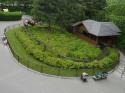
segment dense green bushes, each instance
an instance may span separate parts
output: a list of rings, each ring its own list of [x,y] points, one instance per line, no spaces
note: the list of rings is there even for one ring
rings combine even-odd
[[[0,12],[0,21],[11,21],[20,20],[22,16],[23,15],[19,12]]]
[[[107,69],[115,67],[116,63],[117,64],[119,60],[118,52],[115,50],[110,48],[108,49],[110,52],[109,56],[106,57],[101,60],[96,61],[91,63],[87,63],[87,67],[89,68],[102,69]]]
[[[61,58],[59,57],[55,54],[48,50],[44,50],[44,46],[40,45],[39,45],[34,41],[30,39],[28,35],[24,32],[20,31],[16,31],[16,35],[19,40],[23,45],[27,52],[28,53],[38,60],[48,65],[55,67],[66,69],[94,69],[92,68],[97,69],[99,69],[103,70],[108,69],[113,67],[117,64],[118,60],[118,53],[113,49],[108,49],[110,53],[108,56],[100,60],[96,60],[92,62],[87,63],[83,62],[76,62],[72,60],[66,59]]]
[[[121,34],[118,38],[117,43],[117,47],[125,53],[125,34],[124,36],[125,32],[125,0],[107,0],[108,7],[107,5],[106,9],[107,13],[106,15],[108,19],[106,19],[113,22],[120,28],[121,32],[120,34]]]
[[[91,45],[86,42],[82,41],[76,37],[71,34],[67,32],[63,32],[63,33],[59,30],[61,29],[53,29],[53,32],[52,33],[48,33],[48,30],[44,28],[37,29],[37,27],[35,28],[36,27],[32,28],[31,27],[32,31],[30,31],[34,36],[37,40],[41,40],[47,44],[51,50],[56,51],[56,53],[60,54],[61,56],[73,58],[82,60],[84,59],[93,60],[98,57],[101,53],[101,50],[100,49],[95,47]]]

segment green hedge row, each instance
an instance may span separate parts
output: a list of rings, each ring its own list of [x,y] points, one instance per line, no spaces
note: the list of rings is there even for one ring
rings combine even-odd
[[[101,60],[95,61],[96,62],[87,63],[87,67],[90,68],[103,69],[101,70],[105,69],[109,69],[114,67],[118,64],[119,60],[119,56],[118,52],[114,49],[109,48],[108,51],[109,49],[110,54],[106,57]]]
[[[0,21],[14,21],[19,20],[23,17],[22,16],[21,12],[0,12]]]
[[[68,60],[60,58],[56,56],[52,53],[50,51],[44,50],[44,46],[39,45],[34,42],[36,41],[31,40],[25,32],[21,31],[16,31],[16,35],[20,42],[22,43],[28,54],[32,55],[32,56],[41,62],[43,62],[48,65],[61,68],[66,69],[91,69],[95,68],[93,69],[101,69],[103,70],[108,69],[115,66],[117,64],[119,57],[117,52],[113,49],[109,48],[110,54],[106,57],[101,60],[99,60],[92,62],[87,63],[81,62],[75,62],[71,60]]]
[[[93,60],[97,58],[101,53],[101,50],[90,44],[86,42],[81,40],[82,39],[79,39],[70,33],[66,32],[67,31],[61,32],[60,29],[54,26],[52,27],[53,31],[52,33],[48,33],[48,29],[45,28],[47,27],[42,27],[40,28],[36,26],[35,27],[31,27],[30,33],[32,33],[33,37],[37,38],[36,39],[40,41],[41,40],[46,43],[49,48],[50,49],[54,51],[55,54],[55,52],[63,57],[65,57],[76,60],[81,60],[79,61],[83,60],[88,62]],[[32,37],[31,35],[30,37]]]

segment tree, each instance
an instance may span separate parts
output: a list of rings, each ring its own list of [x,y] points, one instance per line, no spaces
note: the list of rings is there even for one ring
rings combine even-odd
[[[36,20],[39,21],[47,22],[49,26],[50,27],[48,27],[51,32],[51,23],[54,21],[55,17],[55,13],[56,15],[55,11],[54,0],[35,0],[34,2],[34,6],[32,12],[33,15]]]
[[[58,23],[58,24],[66,27],[67,26],[71,25],[73,23],[84,19],[84,9],[81,5],[81,4],[78,3],[78,0],[69,0],[71,1],[67,0],[35,0],[34,3],[33,12],[35,12],[34,17],[38,20],[46,21],[46,22],[50,24],[51,22],[54,23]]]
[[[12,7],[13,9],[15,6],[15,10],[20,9],[21,11],[21,8],[23,12],[24,11],[28,10],[29,6],[30,8],[33,0],[0,0],[0,2],[5,4],[5,7],[10,8]]]
[[[106,4],[106,0],[79,0],[79,3],[81,3],[85,7],[85,14],[87,18],[89,18],[89,19],[95,19],[100,21],[100,20],[103,20],[104,19],[105,12],[104,11],[107,4]],[[103,15],[103,16],[102,16]],[[103,17],[103,18],[102,18]]]
[[[15,1],[18,5],[19,6],[24,5],[22,6],[24,11],[26,9],[30,7],[31,7],[31,5],[33,2],[33,0],[15,0]]]
[[[117,44],[119,48],[120,48],[124,49],[125,47],[125,0],[111,0],[113,1],[109,0],[108,1],[108,6],[106,8],[107,13],[105,14],[107,14],[107,18],[108,20],[113,22],[118,25],[121,30],[122,30],[121,34],[118,39],[118,43],[117,41],[118,44]]]
[[[78,0],[57,0],[57,8],[58,6],[57,13],[57,17],[56,22],[65,27],[67,27],[74,23],[82,20],[85,19],[84,11],[84,7],[80,4],[79,5]]]

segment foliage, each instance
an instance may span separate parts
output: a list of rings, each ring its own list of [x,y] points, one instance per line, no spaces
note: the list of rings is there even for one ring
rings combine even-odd
[[[98,48],[94,47],[94,46],[89,44],[86,42],[79,39],[71,34],[67,32],[60,33],[62,32],[58,30],[61,30],[59,29],[55,29],[55,27],[53,27],[53,30],[56,31],[52,33],[48,33],[46,29],[44,28],[37,29],[37,27],[31,28],[32,30],[33,31],[29,31],[38,39],[36,40],[41,40],[47,44],[49,48],[62,56],[66,57],[70,57],[80,59],[88,58],[89,59],[93,59],[97,57],[101,52],[102,51]]]
[[[119,59],[118,53],[113,49],[111,49],[109,48],[110,53],[109,56],[106,57],[101,60],[90,63],[86,64],[88,65],[88,68],[93,68],[96,69],[94,68],[103,69],[113,68],[117,63]]]
[[[31,4],[32,2],[32,0],[0,0],[1,3],[8,4],[15,4],[13,3],[20,4],[25,4],[23,5],[27,4]]]
[[[20,20],[22,16],[23,15],[19,12],[9,12],[3,13],[5,12],[0,12],[0,21],[11,21]]]
[[[59,8],[55,10],[57,11],[56,14],[56,19],[57,17],[56,22],[57,23],[64,27],[67,27],[71,25],[76,22],[83,20],[86,18],[85,15],[85,11],[84,6],[82,6],[79,2],[79,0],[69,0],[71,1],[67,0],[57,0],[56,5],[56,6]]]
[[[66,69],[60,69],[60,74],[58,74],[58,70],[57,70],[58,68],[47,65],[46,64],[39,61],[28,54],[25,49],[22,45],[22,43],[20,43],[20,41],[16,38],[15,33],[16,31],[20,30],[18,27],[17,29],[13,29],[7,32],[6,33],[7,38],[10,45],[11,50],[12,49],[14,57],[18,59],[16,60],[19,60],[20,63],[26,66],[31,69],[36,70],[34,71],[38,71],[42,73],[45,73],[53,75],[67,76],[70,77],[76,76],[76,72],[73,68],[72,70]],[[89,75],[93,75],[94,74],[93,71],[89,70],[85,70]],[[84,71],[80,69],[78,72],[79,77],[83,71],[84,73]]]
[[[56,55],[57,55],[50,51],[50,50],[46,50],[45,52],[43,46],[39,45],[37,43],[29,38],[29,36],[25,32],[19,31],[16,32],[16,35],[20,41],[23,45],[29,55],[29,54],[31,55],[38,60],[50,66],[57,67],[57,68],[63,68],[63,69],[82,69],[82,68],[93,69],[94,68],[94,69],[103,69],[103,70],[108,69],[108,68],[113,67],[117,64],[118,61],[118,53],[114,50],[113,49],[109,49],[110,52],[110,54],[106,57],[100,60],[94,61],[93,62],[85,63],[84,62],[75,62],[76,61],[70,60],[70,59],[65,59],[65,58],[62,58]],[[42,37],[45,36],[45,33],[47,34],[54,35],[54,36],[58,36],[57,33],[55,34],[54,33],[53,34],[51,33],[51,34],[50,33],[44,32],[44,34],[42,32],[43,36]],[[56,40],[58,38],[54,39],[54,37],[52,38],[52,36],[50,36],[50,38],[48,38],[48,41],[50,39],[50,42],[52,40],[53,43],[53,40],[52,39]],[[84,44],[84,46],[88,47],[88,51],[89,51],[89,47],[90,45],[86,46],[86,44]],[[67,33],[67,34],[65,34],[66,36],[65,38],[67,38],[67,35],[71,35]],[[56,46],[58,46],[59,41],[58,43],[56,43]],[[72,38],[74,41],[76,38],[74,39]],[[42,35],[40,34],[40,32],[38,34]],[[75,43],[75,42],[72,42],[72,43]],[[91,47],[90,47],[90,50],[91,50]],[[55,50],[55,52],[58,50]],[[61,35],[59,37],[61,37]],[[52,39],[50,39],[51,37]],[[96,50],[96,48],[94,48]],[[61,40],[60,40],[61,43]],[[49,43],[46,43],[49,44]],[[77,44],[74,44],[77,45]],[[48,45],[51,46],[51,45]],[[62,40],[62,41],[64,41]],[[51,43],[51,44],[53,44]],[[79,43],[79,44],[81,44]],[[60,47],[61,48],[61,46]],[[64,35],[63,35],[64,36]],[[81,43],[82,43],[82,42]],[[65,43],[66,44],[66,43]],[[72,46],[72,45],[71,45]],[[83,45],[82,45],[83,46]],[[63,48],[62,48],[63,49]],[[70,48],[69,48],[70,49]],[[87,49],[87,48],[86,49]],[[94,51],[94,50],[93,51]]]
[[[85,8],[85,16],[90,19],[99,20],[97,21],[102,21],[105,19],[105,15],[104,17],[105,13],[105,9],[106,5],[107,5],[106,0],[100,0],[102,1],[98,0],[80,0],[80,4],[82,4]]]
[[[104,13],[105,12],[101,12],[103,11],[105,6],[106,6],[106,0],[100,0],[102,1],[98,0],[34,0],[33,14],[35,18],[36,19],[40,21],[41,20],[49,23],[52,22],[53,22],[62,26],[67,27],[71,25],[76,22],[89,18],[94,19],[94,17],[97,19],[101,18]]]
[[[8,8],[11,12],[16,11],[20,11],[24,12],[29,13],[32,7],[32,1],[34,0],[0,0],[1,5],[0,8]]]
[[[118,47],[122,49],[125,49],[125,42],[124,44],[125,40],[125,35],[124,37],[125,31],[125,0],[106,0],[108,1],[108,5],[106,9],[107,11],[107,16],[108,20],[112,21],[116,24],[118,25],[122,32],[121,31],[121,36],[119,36],[117,44]]]

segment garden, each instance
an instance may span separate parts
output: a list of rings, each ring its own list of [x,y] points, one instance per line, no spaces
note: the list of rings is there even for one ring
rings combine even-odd
[[[106,49],[107,52],[105,52],[98,48],[86,42],[79,39],[70,33],[66,32],[67,31],[62,31],[60,27],[58,26],[52,26],[52,30],[51,32],[49,31],[48,30],[47,26],[36,26],[32,27],[29,27],[27,31],[24,27],[17,28],[6,33],[6,35],[9,41],[10,46],[12,49],[15,56],[21,63],[30,68],[36,70],[40,72],[54,75],[67,76],[78,76],[84,71],[91,75],[98,71],[109,71],[111,70],[118,64],[119,56],[118,52],[115,49],[109,48]]]
[[[124,5],[122,5],[117,2],[112,2],[112,0],[104,0],[103,1],[93,0],[92,1],[86,0],[81,1],[77,0],[72,0],[72,2],[68,0],[63,1],[59,0],[33,0],[35,1],[30,0],[26,0],[22,1],[18,0],[13,0],[13,3],[9,0],[0,0],[1,4],[4,4],[1,6],[2,8],[6,7],[10,10],[6,12],[0,11],[0,21],[11,21],[20,20],[22,16],[22,13],[18,11],[21,11],[31,15],[35,21],[39,23],[43,23],[42,25],[38,25],[31,27],[31,26],[26,29],[23,27],[16,28],[6,32],[6,34],[10,48],[15,58],[22,64],[34,70],[44,73],[50,74],[52,75],[67,76],[71,77],[72,76],[79,76],[82,72],[86,72],[91,75],[99,71],[109,71],[113,69],[118,64],[119,60],[119,55],[118,51],[112,48],[107,48],[104,50],[102,50],[80,39],[79,39],[72,34],[68,32],[68,31],[72,30],[70,28],[72,24],[81,20],[91,19],[101,21],[111,21],[115,23],[123,30],[122,33],[124,33],[124,20],[124,16],[123,11]],[[124,49],[124,34],[119,37],[119,41],[117,45],[118,48]],[[114,1],[119,1],[117,0],[113,0]],[[47,24],[48,25],[43,25],[43,24]],[[125,0],[120,0],[123,1]],[[55,24],[57,25],[52,25]]]

